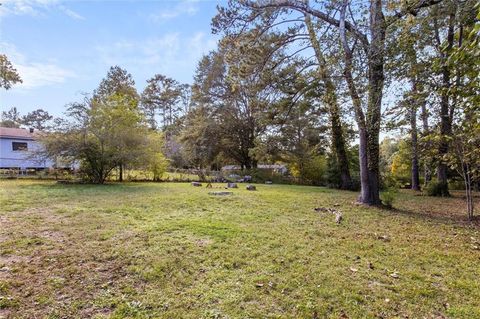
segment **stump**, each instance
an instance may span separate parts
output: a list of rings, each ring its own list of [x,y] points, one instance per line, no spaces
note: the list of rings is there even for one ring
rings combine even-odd
[[[230,183],[230,181],[227,185],[227,188],[238,188],[237,184],[235,183]]]
[[[195,187],[200,187],[203,185],[199,182],[192,182],[191,185]]]
[[[252,185],[247,185],[246,188],[247,190],[252,191],[256,191],[256,186]]]

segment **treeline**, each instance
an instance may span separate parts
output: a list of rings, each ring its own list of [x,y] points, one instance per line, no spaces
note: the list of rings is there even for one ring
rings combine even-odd
[[[381,155],[380,133],[400,132],[409,150],[411,189],[421,189],[421,177],[432,195],[449,196],[449,182],[456,177],[462,179],[466,190],[469,216],[473,215],[472,186],[478,178],[480,165],[479,82],[479,7],[476,1],[399,1],[386,3],[375,0],[360,2],[348,1],[321,1],[315,2],[287,0],[273,1],[233,1],[218,9],[218,13],[213,20],[213,31],[223,36],[218,51],[212,54],[224,57],[225,66],[221,68],[237,96],[231,100],[221,98],[230,105],[248,105],[246,114],[260,113],[255,144],[253,150],[275,148],[277,152],[264,154],[280,154],[300,148],[291,146],[298,136],[304,135],[299,140],[306,144],[308,131],[313,123],[318,129],[323,115],[325,125],[326,149],[335,154],[336,163],[343,174],[341,186],[347,188],[352,174],[348,159],[348,137],[346,133],[350,119],[355,122],[359,150],[358,159],[361,189],[360,202],[373,205],[380,204],[379,190],[382,184],[396,183],[390,164],[390,174],[380,168]],[[215,103],[205,99],[206,108],[215,109]],[[215,90],[206,97],[218,97]],[[284,143],[272,143],[272,141],[284,138]],[[208,91],[200,84],[201,95]]]
[[[30,112],[25,115],[21,115],[16,107],[12,107],[12,108],[6,111],[2,111],[0,122],[0,127],[15,128],[19,128],[22,126],[44,131],[55,127],[57,122],[61,120],[55,118],[46,111],[40,108],[36,110]]]
[[[142,149],[154,149],[153,154],[161,154],[148,140],[149,133],[162,132],[162,152],[172,166],[215,170],[226,164],[238,164],[242,169],[255,170],[258,164],[281,162],[289,165],[291,173],[304,183],[325,184],[344,189],[360,189],[359,202],[370,205],[381,205],[380,192],[381,187],[407,185],[416,191],[425,187],[430,195],[449,196],[449,182],[461,180],[466,191],[469,217],[473,214],[472,188],[478,180],[480,169],[480,90],[479,7],[474,0],[396,1],[386,3],[376,0],[359,2],[346,0],[309,2],[297,0],[255,1],[241,0],[220,6],[212,22],[213,32],[222,36],[217,48],[199,60],[192,85],[182,84],[163,75],[156,75],[148,80],[144,92],[137,94],[132,77],[119,67],[112,67],[107,77],[84,103],[70,105],[67,114],[74,121],[67,126],[85,140],[85,132],[97,140],[92,147],[97,152],[110,143],[115,154],[123,154],[106,166],[107,172],[115,167],[142,167],[148,163],[140,153]],[[101,123],[110,123],[110,128],[120,127],[119,132],[109,136],[107,127]],[[80,159],[91,166],[90,148]],[[381,134],[400,136],[380,143]],[[141,132],[136,141],[134,132]]]

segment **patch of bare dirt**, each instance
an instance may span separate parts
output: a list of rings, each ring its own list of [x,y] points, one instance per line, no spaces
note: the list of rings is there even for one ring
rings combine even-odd
[[[11,313],[11,311],[7,309],[1,309],[0,307],[0,319],[6,319],[10,317]]]
[[[24,262],[28,262],[30,259],[30,258],[25,256],[7,255],[4,256],[0,255],[0,267],[2,266],[6,266],[10,265]]]
[[[45,238],[49,240],[62,243],[65,242],[66,238],[65,234],[63,232],[50,230],[47,229],[47,230],[40,231],[38,234],[40,237]]]
[[[119,239],[99,242],[102,229],[95,227],[87,220],[57,213],[53,209],[43,208],[9,213],[8,217],[1,215],[0,240],[9,242],[7,251],[0,256],[0,279],[5,282],[8,288],[5,296],[15,301],[11,306],[1,310],[0,317],[44,318],[54,312],[59,313],[66,318],[76,317],[89,318],[99,314],[108,315],[111,310],[97,305],[93,302],[105,288],[118,291],[117,287],[133,280],[127,274],[128,261],[112,253]],[[135,233],[123,234],[121,241],[135,240]],[[80,300],[81,306],[76,305]]]
[[[213,243],[214,242],[210,239],[197,239],[195,242],[197,246],[201,247],[205,247]]]

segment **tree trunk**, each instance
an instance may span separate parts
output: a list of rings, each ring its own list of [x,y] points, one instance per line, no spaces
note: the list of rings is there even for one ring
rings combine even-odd
[[[438,151],[439,155],[438,154],[439,159],[437,169],[437,181],[443,185],[441,196],[449,196],[447,173],[447,164],[444,159],[444,156],[449,152],[449,145],[447,137],[451,135],[452,128],[451,127],[450,109],[449,98],[449,90],[451,86],[451,76],[449,67],[446,60],[448,54],[453,47],[454,37],[454,33],[455,13],[452,13],[449,18],[450,20],[447,35],[447,47],[443,57],[442,58],[443,62],[442,71],[442,87],[440,105],[440,135],[441,139]],[[438,27],[436,31],[438,32]]]
[[[472,187],[471,178],[469,172],[468,174],[467,172],[465,181],[466,191],[467,211],[468,218],[469,220],[473,220],[473,216],[474,208],[473,204]]]
[[[423,99],[421,105],[421,115],[423,127],[423,136],[427,136],[431,133],[430,132],[428,121],[428,116],[429,118],[428,112],[426,107],[426,103],[425,99]],[[424,158],[424,186],[425,186],[430,182],[432,177],[431,170],[431,162],[428,158]],[[430,144],[428,141],[425,146],[426,150],[430,148]]]
[[[119,181],[122,182],[123,182],[123,164],[120,164],[119,167]]]
[[[371,189],[369,181],[368,168],[368,155],[367,157],[368,149],[368,145],[367,147],[368,139],[366,129],[359,126],[359,157],[360,175],[361,189],[361,193],[357,201],[364,203],[369,204],[368,199],[372,197],[371,194]]]
[[[330,115],[331,118],[332,138],[339,169],[340,171],[340,176],[341,180],[340,189],[349,190],[353,190],[353,185],[349,169],[349,165],[342,128],[338,114],[334,114],[332,111]]]
[[[362,102],[355,85],[352,72],[353,56],[346,37],[345,20],[346,11],[348,4],[348,0],[344,0],[340,16],[340,23],[339,27],[341,43],[344,49],[344,60],[345,64],[344,75],[352,101],[353,106],[355,113],[355,117],[359,132],[359,158],[360,174],[361,192],[358,201],[365,204],[373,205],[378,204],[372,200],[373,197],[372,192],[374,187],[370,182],[370,178],[368,160],[369,147],[368,146],[369,140],[367,127],[364,113],[362,107]]]
[[[332,143],[338,164],[339,167],[341,180],[340,189],[344,189],[351,190],[353,185],[349,169],[349,164],[346,149],[346,144],[343,134],[343,130],[341,120],[341,113],[336,93],[336,88],[331,78],[330,72],[327,67],[327,63],[322,52],[309,15],[305,13],[305,21],[309,34],[310,41],[314,50],[319,65],[318,74],[325,87],[325,92],[323,96],[323,102],[327,105],[329,113],[330,119],[332,138]]]
[[[417,113],[417,106],[415,102],[417,95],[415,94],[413,99],[411,100],[411,104],[409,105],[410,109],[409,119],[411,128],[410,127],[411,135],[411,149],[412,153],[411,164],[412,165],[411,170],[411,189],[416,191],[420,191],[419,167],[418,152],[418,146],[417,125],[416,121]],[[417,89],[415,83],[412,91],[416,93]]]
[[[451,131],[451,127],[449,119],[449,106],[447,93],[442,93],[440,105],[440,116],[441,120],[440,127],[440,133],[441,139],[438,151],[439,155],[439,160],[437,168],[437,178],[439,183],[444,184],[448,194],[447,166],[443,158],[448,152],[448,144],[447,137]],[[449,76],[449,71],[444,71],[444,83]]]
[[[368,101],[366,119],[366,124],[368,136],[367,143],[367,155],[368,167],[369,185],[370,189],[368,198],[363,198],[361,202],[373,205],[377,205],[381,204],[379,193],[379,138],[384,80],[384,64],[385,28],[386,30],[385,20],[382,9],[382,0],[371,0],[370,7],[370,25],[371,41],[368,52]]]
[[[342,45],[344,49],[345,67],[344,73],[351,97],[355,112],[356,119],[359,130],[359,151],[361,183],[361,194],[359,200],[362,203],[370,205],[381,205],[379,190],[379,140],[381,107],[383,94],[384,76],[384,53],[386,24],[382,9],[382,0],[370,0],[370,30],[371,40],[369,44],[364,44],[367,52],[368,76],[368,92],[367,113],[365,117],[361,105],[361,100],[356,89],[352,73],[353,55],[347,40],[345,21],[346,12],[349,2],[348,0],[344,0],[340,13],[339,28]]]
[[[346,64],[344,74],[347,83],[354,107],[359,134],[359,158],[360,174],[361,192],[358,201],[363,203],[370,204],[369,198],[371,198],[371,186],[369,182],[368,163],[368,135],[365,123],[365,119],[361,105],[361,100],[356,90],[356,88],[351,71],[351,61],[346,53]]]

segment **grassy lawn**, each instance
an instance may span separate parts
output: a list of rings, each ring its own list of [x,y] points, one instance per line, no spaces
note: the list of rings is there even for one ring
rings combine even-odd
[[[184,184],[164,184],[142,183],[99,186],[87,185],[57,185],[52,181],[0,181],[0,318],[362,318],[480,318],[480,226],[463,222],[465,205],[460,197],[441,199],[420,197],[408,192],[401,193],[392,211],[362,207],[354,204],[357,194],[313,187],[273,185],[257,185],[258,191],[234,190],[234,195],[222,197],[208,195],[209,190]],[[338,226],[332,214],[313,211],[319,206],[339,209],[345,218]]]

